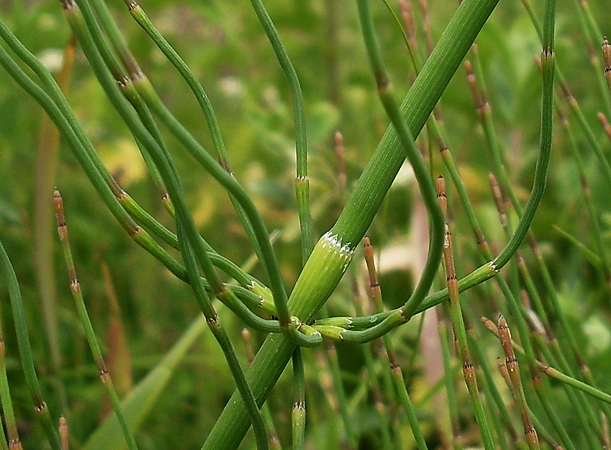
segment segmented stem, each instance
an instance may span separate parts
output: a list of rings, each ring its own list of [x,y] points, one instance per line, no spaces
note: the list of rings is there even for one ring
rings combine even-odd
[[[463,364],[462,370],[481,435],[484,447],[488,450],[494,449],[494,443],[486,415],[480,397],[476,371],[471,358],[465,325],[460,304],[458,284],[453,253],[452,236],[449,227],[446,221],[445,226],[445,234],[443,244],[443,256],[449,294],[451,318],[454,336]],[[440,205],[445,217],[447,217],[447,198],[444,178],[440,176],[437,180],[437,195]]]
[[[34,365],[31,346],[28,333],[24,307],[18,281],[13,267],[2,242],[0,242],[0,269],[3,272],[8,289],[16,332],[20,356],[20,360],[22,365],[26,381],[34,407],[37,418],[41,421],[48,440],[53,450],[61,450],[61,446],[57,430],[53,422],[47,405],[44,400]]]
[[[70,283],[70,288],[77,310],[82,325],[99,374],[100,380],[106,390],[114,411],[118,419],[127,445],[130,450],[137,450],[135,439],[127,423],[111,378],[102,355],[94,330],[89,317],[82,293],[81,286],[78,280],[70,246],[67,224],[66,223],[63,205],[63,200],[58,190],[54,190],[54,202],[58,233],[61,243]]]

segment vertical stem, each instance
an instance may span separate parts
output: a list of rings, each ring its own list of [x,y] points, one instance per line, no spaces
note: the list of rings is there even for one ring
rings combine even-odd
[[[9,293],[17,337],[17,343],[19,348],[20,358],[27,384],[37,417],[41,422],[52,450],[61,450],[61,446],[58,434],[50,415],[49,409],[43,398],[42,390],[39,383],[34,365],[32,353],[26,321],[22,298],[17,278],[7,253],[1,241],[0,244],[0,269],[3,272]]]
[[[507,323],[501,314],[498,321],[498,327],[499,337],[501,341],[505,355],[505,362],[517,404],[520,410],[522,420],[527,443],[531,450],[539,449],[539,444],[537,434],[533,426],[528,409],[520,375],[519,365],[513,350],[511,336]]]
[[[302,92],[297,74],[274,25],[261,0],[250,0],[258,18],[264,29],[287,80],[292,96],[296,138],[296,149],[297,171],[295,185],[298,207],[302,241],[302,259],[305,264],[314,246],[314,240],[310,212],[309,187],[309,181],[307,161],[308,152],[306,126],[305,111]]]
[[[384,347],[388,357],[392,376],[397,393],[407,416],[409,424],[417,446],[419,450],[425,450],[428,448],[412,402],[406,388],[405,382],[401,368],[397,361],[390,336],[386,333],[382,338]],[[378,312],[383,310],[383,305],[381,289],[378,281],[373,252],[369,237],[364,237],[364,254],[369,276],[371,294],[375,307]]]
[[[292,442],[294,450],[305,450],[305,444],[306,409],[305,388],[305,367],[301,348],[296,348],[292,358],[293,362],[294,392],[294,401],[292,411]]]
[[[66,224],[63,206],[63,200],[57,188],[54,192],[54,201],[58,230],[70,281],[70,289],[78,312],[79,318],[84,329],[87,340],[96,365],[101,382],[106,390],[121,427],[127,445],[130,450],[137,450],[137,446],[133,435],[128,425],[123,412],[109,372],[108,371],[95,335],[86,307],[82,294],[81,287],[77,277],[75,267],[69,242],[68,229]]]
[[[611,90],[611,44],[606,36],[603,41],[602,48],[603,58],[604,56],[605,67],[604,72],[606,80],[610,90]]]
[[[381,52],[378,45],[372,16],[369,6],[369,0],[358,0],[359,15],[363,36],[380,98],[397,134],[399,141],[413,168],[430,221],[430,241],[427,259],[420,281],[403,308],[401,312],[405,318],[411,317],[424,298],[431,286],[441,260],[443,243],[443,217],[436,199],[435,189],[426,166],[414,142],[413,135],[403,118],[391,87],[391,83],[386,71]]]
[[[476,373],[471,357],[467,338],[465,325],[460,304],[458,284],[453,253],[452,237],[449,227],[446,222],[443,250],[445,268],[449,293],[451,317],[455,339],[463,364],[463,373],[482,438],[483,444],[486,450],[491,450],[495,448],[491,431],[480,396]],[[442,210],[447,218],[447,199],[444,179],[440,176],[437,180],[437,194]]]
[[[37,279],[40,299],[50,352],[53,371],[52,378],[55,384],[56,392],[63,410],[67,412],[67,404],[60,374],[62,363],[62,357],[60,349],[57,315],[57,301],[55,280],[54,275],[52,227],[53,219],[52,205],[49,201],[49,194],[54,187],[55,171],[57,164],[57,156],[60,140],[60,133],[53,123],[49,116],[43,113],[38,139],[38,148],[36,162],[35,213],[34,219],[35,237],[35,252]],[[76,41],[72,37],[64,49],[62,66],[57,76],[58,80],[58,85],[63,91],[67,90],[70,81],[75,52]]]
[[[11,450],[13,450],[13,445],[17,448],[21,449],[21,445],[11,397],[6,367],[6,349],[0,322],[0,404],[2,408],[2,415],[6,429],[7,436],[4,433],[4,427],[0,426],[0,445],[2,445],[2,450],[8,450],[7,442],[6,438],[8,436],[8,440],[11,444]]]
[[[63,450],[69,450],[69,428],[66,420],[64,416],[61,416],[59,420],[59,433],[61,441],[62,449]]]

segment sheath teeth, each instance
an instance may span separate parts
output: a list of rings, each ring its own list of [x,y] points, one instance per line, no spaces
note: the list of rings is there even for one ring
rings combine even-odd
[[[350,242],[343,244],[338,236],[333,234],[330,231],[322,236],[321,241],[322,248],[328,251],[332,252],[332,254],[337,255],[345,261],[342,269],[345,270],[353,257],[354,251],[350,246]]]

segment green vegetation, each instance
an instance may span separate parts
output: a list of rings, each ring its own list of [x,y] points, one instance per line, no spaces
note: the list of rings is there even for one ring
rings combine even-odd
[[[0,176],[0,254],[3,288],[0,295],[0,400],[3,422],[0,448],[105,449],[203,448],[385,449],[412,448],[608,448],[611,408],[610,235],[611,57],[602,2],[562,4],[497,4],[499,0],[464,0],[457,8],[441,2],[297,1],[206,2],[67,0],[26,4],[13,0],[0,4]]]

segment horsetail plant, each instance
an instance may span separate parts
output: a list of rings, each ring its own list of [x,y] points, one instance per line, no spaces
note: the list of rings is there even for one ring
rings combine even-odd
[[[393,340],[395,329],[410,322],[418,314],[449,300],[437,313],[443,320],[434,339],[441,339],[444,376],[437,383],[447,390],[448,412],[435,426],[453,433],[453,448],[465,448],[470,437],[485,449],[525,447],[515,430],[515,421],[485,360],[489,356],[468,325],[478,306],[466,302],[464,292],[494,277],[496,283],[482,290],[500,318],[498,326],[487,320],[485,324],[501,341],[510,391],[515,397],[529,450],[558,441],[567,449],[578,447],[553,408],[550,384],[539,378],[542,372],[560,382],[572,407],[579,413],[589,447],[606,442],[610,395],[597,388],[566,318],[554,282],[530,228],[546,187],[552,147],[555,77],[599,163],[607,183],[611,180],[611,169],[602,147],[555,62],[555,0],[546,0],[542,26],[528,0],[523,1],[541,41],[542,100],[539,145],[531,190],[524,208],[522,195],[513,189],[495,121],[481,57],[475,41],[499,0],[463,0],[435,46],[427,2],[419,1],[421,24],[417,24],[411,2],[398,1],[403,26],[391,3],[384,0],[402,37],[417,76],[402,102],[398,100],[374,18],[374,1],[355,0],[364,46],[378,97],[389,125],[355,185],[351,186],[343,133],[333,136],[338,162],[338,197],[345,203],[335,223],[315,242],[308,158],[312,152],[306,127],[306,102],[297,70],[262,0],[250,1],[285,78],[292,104],[295,140],[295,192],[300,234],[301,269],[289,290],[267,224],[247,188],[233,170],[219,119],[201,82],[138,3],[124,0],[129,14],[186,82],[205,119],[212,147],[210,151],[167,105],[166,97],[131,51],[105,0],[60,0],[64,14],[98,82],[135,143],[169,217],[158,218],[130,196],[103,161],[55,79],[0,18],[0,65],[47,112],[105,205],[129,237],[191,288],[191,294],[220,350],[237,389],[205,438],[202,449],[238,449],[251,425],[257,449],[283,448],[285,435],[295,449],[309,448],[311,407],[308,396],[312,377],[323,387],[344,424],[342,440],[354,450],[361,445],[354,421],[361,400],[349,390],[337,348],[379,340],[363,351],[364,379],[356,384],[372,394],[382,447],[401,447],[407,438],[419,450],[432,448],[409,379],[415,358],[402,368],[400,352],[405,343]],[[383,300],[368,231],[405,160],[411,166],[428,227],[427,252],[413,289],[390,308],[388,297]],[[440,108],[432,112],[468,52],[467,79],[493,167],[490,179],[506,242],[498,252],[487,241],[450,148]],[[199,228],[175,147],[181,147],[227,194],[261,266],[262,280],[216,251]],[[0,257],[11,300],[20,357],[34,406],[52,450],[68,449],[67,420],[61,418],[58,432],[38,382],[17,277],[1,244]],[[80,320],[128,448],[137,449],[138,434],[124,417],[83,299],[68,241],[62,201],[56,190],[55,201],[59,233]],[[348,271],[354,286],[361,286],[358,269],[348,270],[363,240],[373,306],[355,305],[348,314],[334,316],[328,301]],[[443,173],[449,175],[481,253],[476,266],[461,260],[463,252],[449,231],[453,228]],[[0,338],[0,399],[7,431],[0,436],[0,448],[19,448],[19,438],[10,395],[4,344]],[[246,326],[268,335],[257,352],[249,331],[243,333],[250,365],[244,370],[220,308],[227,307]],[[267,399],[290,360],[293,366],[293,408],[288,417],[278,418]],[[474,434],[463,428],[461,398],[465,393],[456,381],[446,324],[451,324],[475,423]],[[310,352],[305,348],[326,345],[332,383],[326,383],[310,373]],[[592,200],[586,197],[590,217],[595,223],[597,266],[609,277],[604,236]],[[579,4],[582,30],[592,42],[600,32],[586,3]],[[544,283],[542,289],[518,249],[527,237]],[[437,147],[440,156],[422,154],[423,143],[415,141],[426,124],[430,148]],[[578,366],[568,360],[553,330],[557,323]],[[604,74],[610,86],[610,43],[603,39]],[[436,279],[443,264],[448,286],[438,290]],[[543,413],[529,401],[530,388],[538,395]],[[530,386],[519,372],[518,357],[533,381]],[[586,178],[586,167],[574,145],[581,178]],[[511,339],[505,315],[516,325],[516,342]],[[589,396],[607,404],[593,406]],[[290,424],[290,432],[285,433],[281,424]],[[498,274],[508,265],[508,276]],[[608,108],[609,92],[603,92]]]

